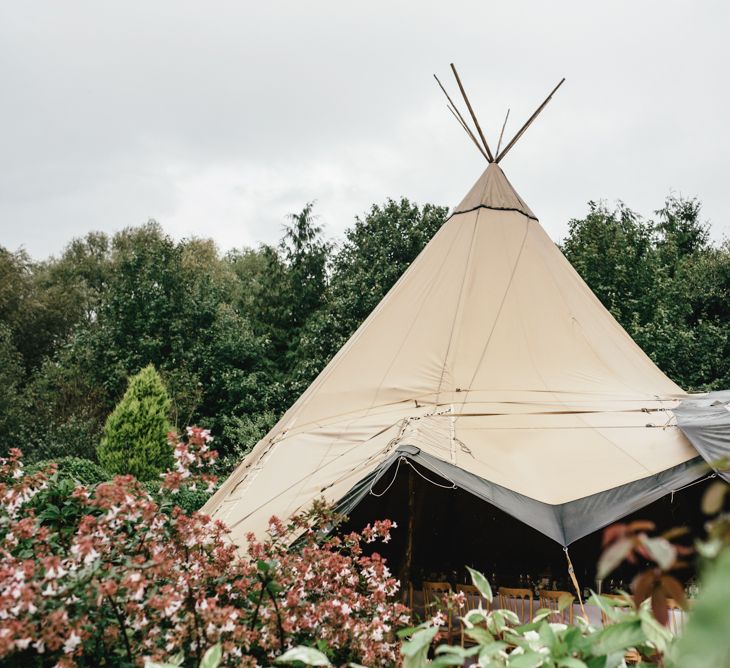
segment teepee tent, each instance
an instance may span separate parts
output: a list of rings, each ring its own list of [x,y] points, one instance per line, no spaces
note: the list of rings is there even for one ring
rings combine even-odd
[[[565,546],[605,525],[707,474],[701,454],[711,459],[730,450],[730,393],[692,398],[662,373],[606,310],[547,235],[532,210],[516,192],[498,164],[536,114],[501,153],[492,154],[474,117],[482,146],[459,114],[460,122],[490,163],[439,231],[356,332],[270,432],[258,444],[202,509],[231,527],[233,541],[242,546],[249,531],[261,535],[273,514],[284,518],[322,496],[349,513],[370,494],[380,493],[403,462],[412,464],[494,506]]]

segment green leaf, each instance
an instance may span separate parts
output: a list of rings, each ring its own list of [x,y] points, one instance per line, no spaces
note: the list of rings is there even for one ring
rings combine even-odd
[[[462,666],[464,662],[464,657],[459,656],[455,654],[445,654],[438,656],[432,661],[431,661],[430,665],[435,667],[442,666]]]
[[[547,647],[552,650],[555,646],[557,642],[557,638],[551,626],[545,621],[543,621],[539,628],[538,632],[543,645]]]
[[[485,611],[474,610],[470,610],[461,617],[462,620],[468,628],[486,621],[488,617],[488,613]]]
[[[520,620],[518,616],[514,611],[504,609],[499,611],[504,619],[511,624],[516,625],[520,624]]]
[[[703,577],[699,596],[694,605],[685,625],[683,632],[671,650],[674,665],[684,668],[701,668],[727,665],[727,659],[730,653],[730,607],[727,603],[730,599],[730,545],[720,553],[715,563],[709,567]]]
[[[275,663],[291,663],[299,661],[309,666],[329,666],[331,665],[327,657],[318,650],[311,647],[299,646],[289,650],[275,660]]]
[[[607,655],[615,652],[622,651],[641,644],[646,641],[646,637],[641,627],[641,622],[638,620],[630,620],[632,621],[619,622],[605,628],[596,635],[593,647],[594,654],[602,654]]]
[[[403,644],[401,647],[401,653],[405,656],[413,656],[422,649],[429,647],[438,631],[438,628],[434,626],[421,629],[414,633],[411,639]]]
[[[540,608],[535,612],[532,620],[533,624],[541,622],[549,617],[553,614],[553,610],[546,608]]]
[[[642,607],[639,613],[642,629],[648,641],[652,643],[657,649],[663,653],[667,651],[673,637],[670,631],[657,621],[651,613],[649,607]]]
[[[209,648],[205,653],[201,660],[199,668],[218,668],[222,657],[222,648],[220,643],[217,643]],[[316,663],[311,665],[317,665]]]
[[[493,595],[491,587],[485,576],[481,573],[467,566],[466,567],[470,574],[473,583],[483,597],[491,604],[493,600]]]
[[[40,520],[55,520],[59,518],[61,514],[61,512],[57,505],[49,503],[44,508],[40,516]]]
[[[557,664],[558,668],[587,668],[585,663],[581,660],[573,657],[565,657],[557,660]]]
[[[466,628],[464,632],[466,636],[482,645],[486,645],[493,642],[494,638],[485,628],[481,627],[475,627],[473,628],[467,629]]]
[[[501,641],[496,641],[491,643],[481,646],[479,653],[479,662],[482,664],[486,664],[489,658],[507,649],[509,645],[505,642]]]
[[[509,668],[538,668],[543,665],[544,660],[544,656],[540,654],[532,652],[515,656],[511,654],[508,664]]]
[[[398,638],[404,638],[410,636],[416,632],[423,627],[409,627],[398,630],[396,634]]]

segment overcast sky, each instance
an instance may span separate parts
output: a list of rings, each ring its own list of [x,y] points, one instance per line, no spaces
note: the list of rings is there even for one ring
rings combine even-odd
[[[278,240],[285,217],[313,199],[328,236],[336,237],[374,202],[403,195],[417,201],[455,206],[479,175],[485,163],[448,112],[431,75],[438,72],[456,94],[447,64],[456,62],[488,137],[495,143],[507,106],[512,108],[506,135],[513,133],[563,75],[568,81],[501,166],[555,240],[563,237],[569,218],[584,215],[588,199],[622,200],[645,215],[659,207],[669,192],[700,197],[715,238],[730,236],[729,194],[730,166],[730,5],[727,1],[527,2],[328,1],[188,2],[181,0],[0,2],[0,244],[13,249],[23,246],[36,258],[59,253],[70,239],[93,230],[114,231],[155,217],[173,236],[211,236],[222,249]]]

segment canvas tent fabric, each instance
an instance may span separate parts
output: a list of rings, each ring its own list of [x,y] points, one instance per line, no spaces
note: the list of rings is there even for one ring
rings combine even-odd
[[[703,475],[698,450],[677,425],[676,409],[691,398],[658,369],[607,311],[554,244],[496,163],[492,163],[379,305],[297,401],[236,469],[202,510],[230,526],[232,539],[243,547],[248,531],[261,536],[271,516],[287,517],[320,497],[349,506],[403,457],[443,471],[448,479],[565,545]]]

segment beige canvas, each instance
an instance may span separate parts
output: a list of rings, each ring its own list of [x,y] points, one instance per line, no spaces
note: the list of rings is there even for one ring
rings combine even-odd
[[[493,483],[548,504],[564,503],[647,477],[697,457],[697,453],[675,425],[671,409],[687,395],[658,369],[606,310],[553,243],[497,165],[492,163],[416,260],[314,382],[207,503],[203,510],[231,525],[233,540],[242,545],[249,530],[260,535],[271,515],[287,516],[322,496],[334,502],[389,457],[398,445],[407,443]]]

